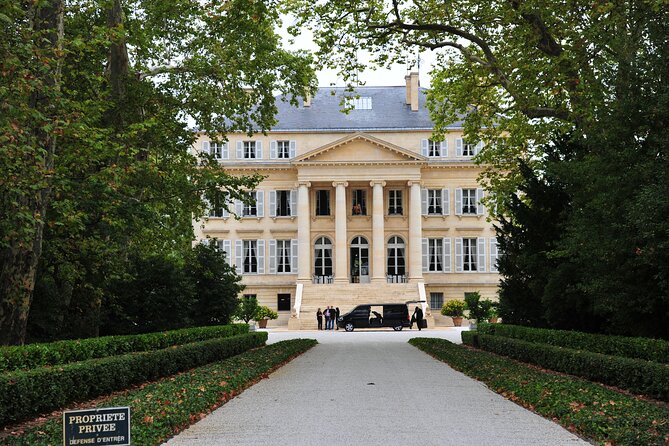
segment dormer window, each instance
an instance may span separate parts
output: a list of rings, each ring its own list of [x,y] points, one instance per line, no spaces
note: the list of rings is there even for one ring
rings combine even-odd
[[[347,108],[351,108],[357,110],[372,110],[372,97],[347,97],[345,100],[345,104]]]

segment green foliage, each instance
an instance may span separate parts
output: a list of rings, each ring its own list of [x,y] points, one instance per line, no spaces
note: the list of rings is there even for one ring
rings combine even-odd
[[[199,419],[202,414],[207,414],[291,359],[307,350],[316,344],[316,340],[304,339],[296,339],[276,343],[246,352],[236,356],[201,367],[133,389],[99,401],[99,406],[112,407],[120,407],[129,406],[131,410],[131,436],[135,443],[150,446],[158,446],[174,435]],[[57,417],[36,422],[19,434],[11,435],[3,439],[7,446],[31,446],[37,444],[58,444],[63,441],[62,418]]]
[[[467,309],[469,312],[469,318],[477,320],[477,323],[490,319],[495,314],[495,310],[497,303],[487,299],[481,300],[480,292],[469,292],[465,294],[465,301]]]
[[[663,446],[669,433],[669,425],[663,421],[669,419],[669,410],[665,404],[660,404],[613,390],[604,386],[577,378],[548,372],[484,351],[468,349],[441,339],[415,338],[408,342],[447,363],[455,369],[483,382],[491,389],[519,404],[561,425],[580,436],[599,444],[611,443],[617,445],[634,446],[638,445]]]
[[[215,338],[222,338],[244,334],[248,332],[248,326],[243,324],[234,325],[190,328],[173,331],[121,336],[112,336],[38,344],[32,344],[21,346],[6,346],[0,347],[0,372],[58,365],[98,358],[136,352],[163,349],[170,346],[179,345]]]
[[[32,416],[59,408],[71,403],[82,401],[127,388],[132,385],[154,380],[232,356],[264,344],[267,338],[267,333],[258,332],[223,338],[216,338],[168,348],[91,360],[67,364],[57,367],[46,367],[23,371],[8,372],[0,375],[0,425],[22,420]]]
[[[445,303],[443,305],[441,310],[441,314],[447,316],[455,317],[462,316],[464,312],[467,308],[465,301],[457,299],[452,299],[454,300],[449,300]]]
[[[278,313],[274,311],[268,307],[264,306],[259,306],[255,314],[253,319],[257,321],[263,319],[269,319],[274,320],[278,318]]]
[[[258,313],[260,307],[259,307],[257,299],[255,296],[244,296],[241,300],[235,312],[235,317],[238,319],[243,321],[248,324],[252,320],[256,320],[256,316]]]
[[[583,377],[587,379],[629,390],[635,393],[649,396],[669,402],[669,365],[636,359],[607,355],[524,341],[516,339],[483,334],[479,334],[478,341],[481,348],[485,350],[556,371]]]
[[[506,324],[481,324],[478,328],[479,332],[483,334],[512,338],[526,341],[546,344],[561,347],[635,359],[639,359],[661,363],[669,364],[669,342],[656,339],[638,338],[585,333],[572,331],[544,329],[510,325]]]
[[[478,338],[478,331],[476,330],[466,330],[461,332],[461,336],[462,342],[463,344],[478,348],[479,347]]]

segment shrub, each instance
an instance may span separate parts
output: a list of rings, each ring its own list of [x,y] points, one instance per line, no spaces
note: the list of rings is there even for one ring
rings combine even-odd
[[[475,329],[471,331],[462,331],[461,334],[462,343],[473,347],[477,347],[479,346],[478,339],[478,333]]]
[[[663,400],[669,402],[669,365],[654,362],[608,355],[585,351],[581,351],[544,344],[534,343],[506,337],[478,334],[478,343],[482,349],[513,358],[525,362],[530,363],[556,371],[579,376],[592,380]]]
[[[466,306],[469,311],[469,318],[474,319],[479,323],[483,321],[486,321],[495,315],[497,303],[487,299],[481,300],[480,292],[471,292],[469,293],[465,293],[465,300]]]
[[[228,337],[248,333],[248,326],[244,324],[235,324],[224,326],[200,327],[136,335],[111,336],[78,340],[59,341],[51,343],[30,344],[22,346],[12,346],[0,347],[0,372],[62,364],[135,352],[162,349],[170,346],[216,338]]]
[[[463,314],[466,309],[466,303],[462,300],[455,299],[449,300],[443,304],[441,311],[442,315],[454,317],[463,316]]]
[[[253,319],[257,321],[263,319],[269,319],[274,320],[278,318],[278,313],[266,306],[259,306]]]
[[[251,320],[255,320],[256,315],[258,311],[259,307],[256,296],[244,296],[241,300],[234,314],[236,318],[243,321],[248,324]]]
[[[11,372],[0,375],[0,425],[22,420],[38,414],[56,409],[73,402],[82,401],[135,385],[223,359],[264,344],[268,333],[256,332],[233,337],[213,339],[163,349],[78,362],[56,367],[47,367],[24,371]]]
[[[487,325],[482,323],[478,328],[481,333],[512,338],[564,347],[573,349],[582,350],[623,357],[641,359],[663,363],[669,363],[669,342],[663,340],[633,337],[627,337],[587,333],[572,331],[545,329],[503,324]]]

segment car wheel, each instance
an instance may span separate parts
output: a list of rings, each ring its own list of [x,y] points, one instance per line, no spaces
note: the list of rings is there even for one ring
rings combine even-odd
[[[399,325],[392,328],[396,331],[401,331],[403,328],[403,326],[401,325]]]
[[[347,332],[351,332],[355,329],[354,328],[353,324],[349,322],[350,323],[346,323],[344,328]]]

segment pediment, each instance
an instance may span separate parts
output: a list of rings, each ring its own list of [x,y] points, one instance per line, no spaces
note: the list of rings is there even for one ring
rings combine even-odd
[[[397,163],[426,161],[423,156],[388,142],[364,133],[356,133],[310,151],[296,158],[293,162],[302,163],[371,163]]]

